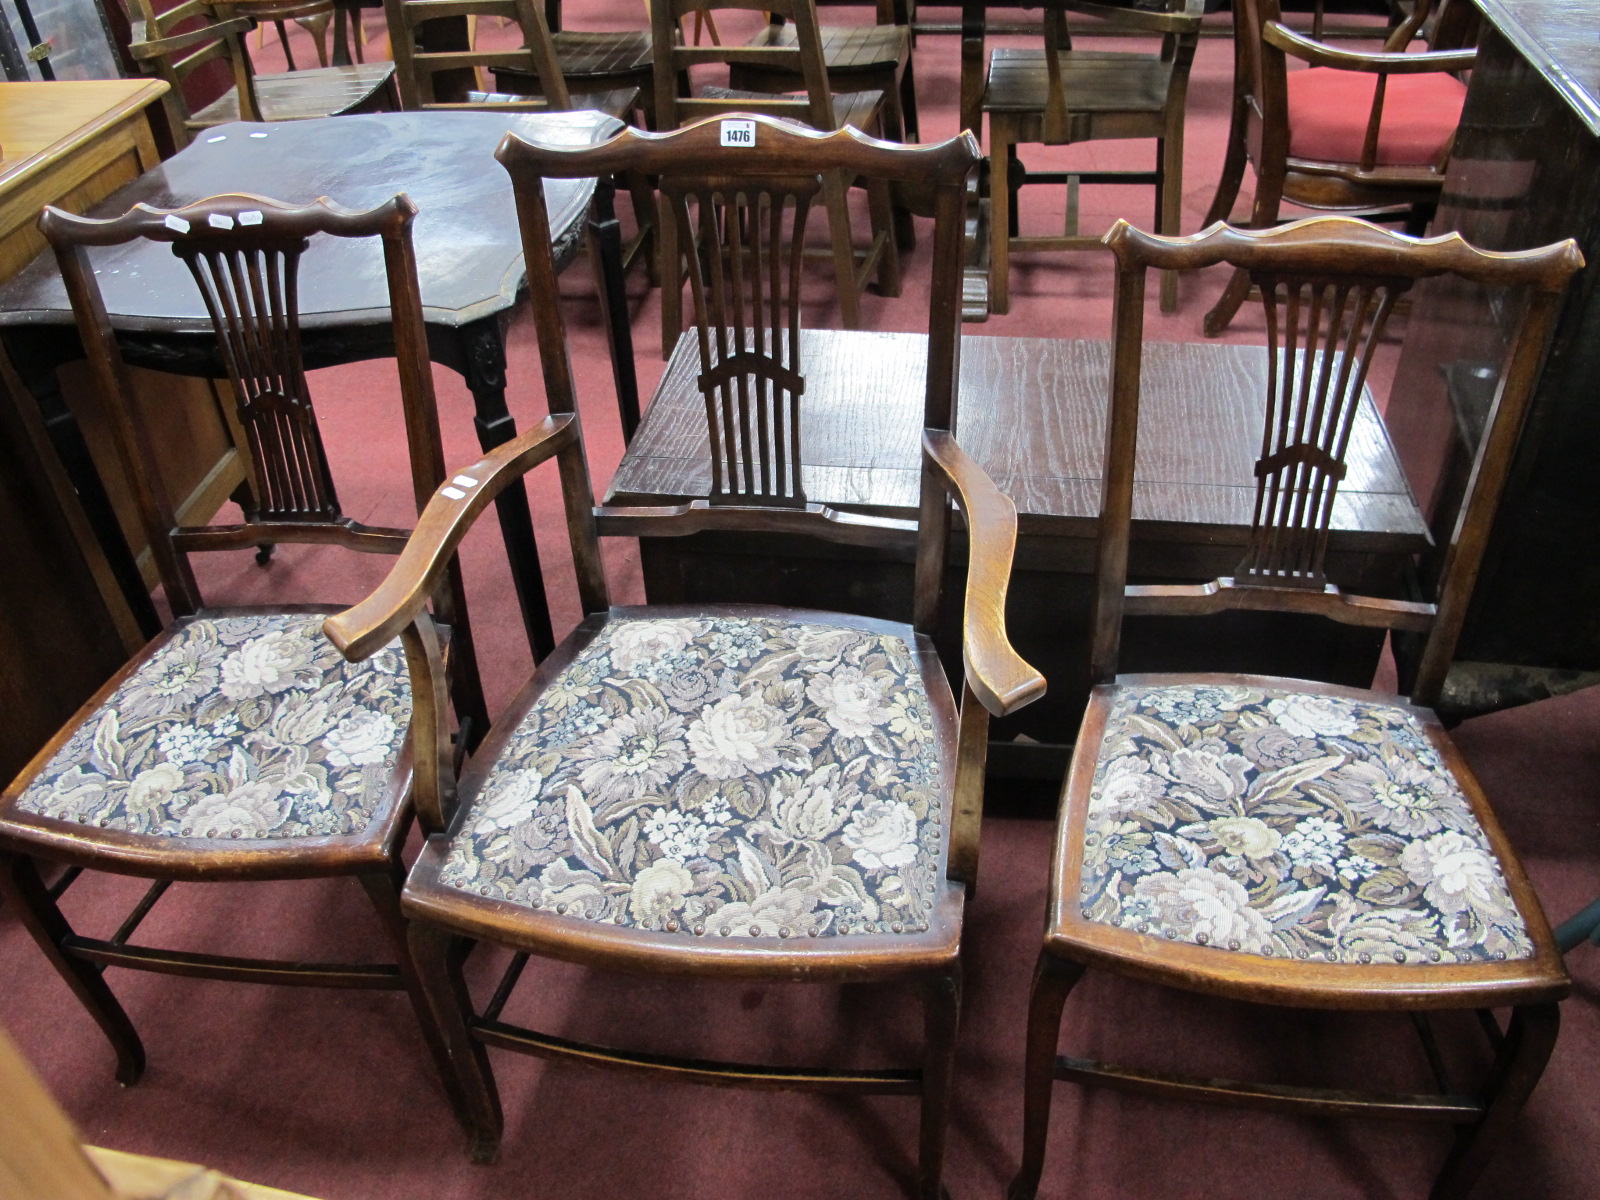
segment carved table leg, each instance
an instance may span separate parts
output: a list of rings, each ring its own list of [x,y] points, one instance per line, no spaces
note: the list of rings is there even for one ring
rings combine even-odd
[[[506,405],[506,368],[503,314],[471,322],[454,331],[460,342],[460,352],[451,365],[457,363],[473,396],[476,411],[475,422],[481,447],[487,452],[514,438],[517,429]],[[543,577],[526,490],[520,479],[504,488],[495,503],[528,638],[536,663],[549,654],[555,644]]]

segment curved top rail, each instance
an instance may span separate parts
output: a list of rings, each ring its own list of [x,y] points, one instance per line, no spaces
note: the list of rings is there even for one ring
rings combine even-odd
[[[1559,292],[1585,262],[1573,238],[1542,247],[1513,253],[1478,250],[1455,232],[1435,238],[1412,238],[1351,217],[1319,216],[1264,230],[1241,229],[1219,222],[1196,234],[1179,237],[1152,235],[1119,218],[1103,240],[1123,266],[1184,270],[1226,263],[1239,268],[1351,275],[1375,275],[1416,279],[1451,273],[1479,282],[1499,286],[1529,285],[1546,292]]]
[[[114,246],[142,238],[165,243],[195,237],[303,238],[322,232],[338,237],[397,236],[408,229],[419,210],[406,194],[402,193],[367,210],[351,210],[324,197],[310,204],[295,206],[268,198],[246,194],[227,194],[209,197],[175,209],[160,209],[140,202],[118,217],[97,219],[80,216],[46,205],[37,225],[52,245]]]
[[[976,138],[968,131],[940,143],[910,146],[875,139],[851,127],[828,134],[762,115],[729,114],[716,116],[671,132],[654,133],[625,128],[609,140],[591,147],[560,147],[536,143],[508,131],[495,155],[510,173],[556,178],[580,178],[632,170],[650,174],[724,175],[735,162],[741,173],[779,175],[816,174],[840,168],[873,178],[948,186],[959,184],[982,159]],[[755,139],[750,146],[723,146],[722,125],[729,120],[753,122]]]

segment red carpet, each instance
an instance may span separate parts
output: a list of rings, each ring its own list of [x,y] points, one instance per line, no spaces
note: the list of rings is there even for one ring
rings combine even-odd
[[[0,1016],[89,1139],[117,1148],[205,1162],[237,1176],[334,1200],[613,1197],[896,1197],[915,1176],[916,1102],[898,1097],[853,1101],[675,1086],[493,1053],[507,1115],[499,1165],[471,1167],[402,995],[224,985],[113,970],[109,977],[144,1037],[151,1065],[141,1085],[119,1090],[104,1040],[10,914],[0,911],[0,959],[9,964]],[[1058,1084],[1045,1197],[1414,1197],[1424,1195],[1450,1140],[1445,1129],[1293,1119],[1093,1093]],[[558,964],[534,964],[509,1014],[553,1033],[669,1052],[797,1063],[896,1064],[913,1061],[921,1034],[916,996],[886,988],[703,987],[625,979]],[[1404,1019],[1270,1012],[1092,977],[1069,1002],[1062,1049],[1151,1065],[1300,1082],[1371,1080],[1422,1091],[1427,1067]],[[1024,816],[993,816],[985,823],[984,885],[970,908],[965,951],[968,986],[947,1182],[956,1200],[1000,1197],[1020,1151],[1020,1063],[1029,976],[1042,924],[1051,822]],[[1600,695],[1590,692],[1468,722],[1458,735],[1557,920],[1600,891],[1600,829],[1589,783],[1600,774]],[[221,953],[381,957],[381,935],[353,883],[176,887],[140,931],[145,941]],[[1600,1051],[1600,950],[1582,947],[1570,959],[1578,983],[1553,1062],[1511,1140],[1476,1196],[1561,1198],[1593,1194],[1600,1113],[1591,1067]],[[349,513],[361,519],[406,519],[393,364],[381,362],[322,372],[313,381]],[[1022,256],[1014,266],[1012,315],[970,329],[975,335],[1109,336],[1110,259],[1084,254]],[[285,551],[263,572],[249,558],[201,560],[211,601],[249,603],[268,596],[352,601],[381,576],[386,560],[358,556],[352,569],[320,551]],[[467,544],[467,573],[491,706],[501,703],[527,672],[528,654],[491,521]],[[602,489],[622,452],[597,309],[582,262],[563,277],[595,486]],[[1231,43],[1203,40],[1190,91],[1184,228],[1198,228],[1220,164],[1231,72]],[[916,61],[925,138],[954,133],[957,40],[924,36]],[[577,618],[550,477],[533,488],[559,633]],[[91,931],[107,928],[141,890],[134,881],[86,877],[69,893],[68,916]],[[1151,338],[1192,341],[1223,280],[1215,275],[1184,279],[1179,313],[1147,318]],[[519,426],[536,419],[543,406],[527,314],[512,329],[510,381]],[[445,370],[437,373],[451,462],[476,458],[466,388]],[[632,278],[645,394],[654,381],[658,299]],[[1447,1053],[1468,1078],[1487,1061],[1469,1017],[1439,1023]],[[1147,220],[1148,192],[1086,192],[1085,227],[1121,212]],[[631,4],[569,4],[572,27],[617,27],[643,17]],[[920,323],[925,286],[895,303],[872,297],[868,318],[907,328]],[[640,597],[635,551],[622,541],[608,545],[616,600]],[[1067,152],[1080,162],[1144,161],[1149,147],[1111,143]],[[1059,221],[1044,198],[1025,197],[1029,224]],[[1261,341],[1260,317],[1243,314],[1231,337]],[[1002,813],[1018,809],[999,787],[990,796]],[[1386,388],[1397,341],[1376,384]],[[482,982],[497,954],[473,965]]]

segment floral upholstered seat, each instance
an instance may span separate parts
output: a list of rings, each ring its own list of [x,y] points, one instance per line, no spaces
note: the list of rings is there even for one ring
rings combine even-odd
[[[270,613],[197,618],[181,624],[69,738],[14,803],[17,811],[126,833],[183,838],[278,839],[355,833],[363,830],[386,795],[412,712],[409,679],[397,641],[362,663],[348,663],[320,632],[324,613]]]
[[[516,727],[455,839],[439,880],[448,887],[574,918],[692,936],[780,937],[926,931],[942,860],[942,768],[929,697],[911,649],[902,637],[870,630],[795,620],[737,617],[613,620],[551,683]]]
[[[1534,947],[1474,812],[1412,709],[1402,705],[1268,687],[1183,684],[1116,688],[1089,800],[1079,904],[1086,920],[1218,949],[1339,963],[1462,963],[1530,958]]]

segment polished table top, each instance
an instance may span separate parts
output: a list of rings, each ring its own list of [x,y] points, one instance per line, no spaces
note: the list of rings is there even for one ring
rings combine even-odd
[[[1021,533],[1090,537],[1098,509],[1110,356],[1108,342],[969,336],[962,338],[959,442],[1018,505]],[[1136,520],[1171,524],[1183,540],[1205,540],[1250,526],[1255,496],[1254,464],[1265,407],[1268,358],[1266,348],[1205,343],[1151,343],[1145,347],[1135,506]],[[801,337],[806,383],[801,430],[804,486],[811,501],[907,516],[917,508],[925,335],[807,330]],[[688,337],[680,341],[659,391],[612,482],[608,503],[648,503],[707,494],[710,484],[708,437],[702,399],[695,386],[698,356]],[[1348,474],[1336,497],[1331,544],[1341,550],[1410,553],[1424,548],[1428,534],[1368,390],[1353,428]],[[830,348],[825,369],[816,364],[824,340]]]
[[[220,126],[90,210],[95,217],[119,214],[137,202],[170,209],[222,192],[243,192],[301,204],[326,196],[348,208],[365,209],[405,190],[420,209],[413,231],[426,321],[433,325],[459,326],[512,308],[525,273],[509,177],[493,159],[493,152],[508,129],[549,143],[585,145],[604,139],[619,123],[601,113],[587,111],[567,113],[426,112],[353,115],[269,124],[237,123]],[[148,242],[90,251],[115,328],[172,334],[209,333],[209,321],[188,271],[167,247]],[[375,241],[319,238],[318,249],[303,260],[300,281],[301,324],[306,330],[389,319],[382,249]],[[45,254],[0,289],[0,326],[72,324],[71,308],[53,258]],[[593,189],[593,180],[553,181],[546,187],[553,234],[560,235],[581,221]]]

